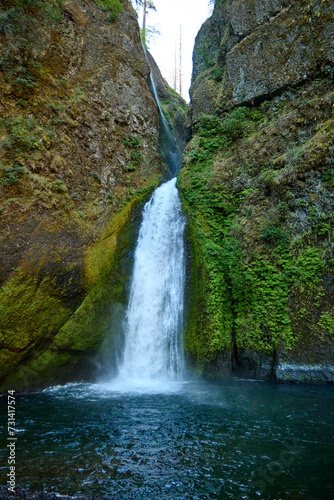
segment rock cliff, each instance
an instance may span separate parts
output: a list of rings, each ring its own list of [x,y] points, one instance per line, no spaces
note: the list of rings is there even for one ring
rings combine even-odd
[[[141,204],[167,171],[159,152],[159,121],[157,108],[148,88],[149,68],[141,43],[135,12],[128,1],[76,0],[53,1],[35,0],[11,0],[0,4],[0,135],[1,157],[0,190],[0,346],[0,383],[5,387],[31,389],[53,383],[89,377],[96,370],[97,354],[103,340],[117,333],[126,298],[128,277],[139,218]]]
[[[192,83],[190,116],[194,136],[187,148],[179,183],[184,206],[189,218],[189,235],[193,257],[189,291],[188,320],[184,339],[189,358],[206,373],[218,375],[236,373],[246,376],[283,380],[334,381],[334,302],[333,255],[334,101],[334,55],[333,51],[334,7],[330,0],[295,1],[281,0],[217,1],[212,16],[202,27],[197,37],[193,55],[194,67]]]
[[[241,0],[217,2],[212,16],[202,27],[197,36],[193,56],[194,66],[191,91],[193,120],[202,112],[212,112],[218,107],[222,108],[242,103],[250,103],[265,99],[286,87],[300,83],[315,75],[318,70],[332,74],[332,66],[334,62],[334,31],[332,6],[329,0],[308,2],[304,0],[291,1],[287,0],[252,0],[248,3]],[[223,86],[215,84],[223,79]]]

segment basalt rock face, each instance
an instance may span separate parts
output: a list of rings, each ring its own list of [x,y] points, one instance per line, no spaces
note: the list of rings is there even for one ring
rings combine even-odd
[[[203,26],[196,39],[190,116],[193,128],[193,137],[187,148],[178,183],[189,222],[189,240],[192,246],[192,270],[188,292],[188,318],[184,340],[189,359],[208,376],[230,375],[287,381],[334,382],[334,315],[333,240],[334,117],[333,50],[334,7],[331,1],[229,1],[217,3],[212,16]]]
[[[196,38],[193,56],[193,67],[192,82],[210,66],[214,66],[217,61],[223,66],[226,62],[226,57],[230,50],[243,38],[250,34],[259,26],[267,22],[271,18],[280,12],[291,3],[289,0],[253,0],[249,2],[245,2],[242,0],[236,0],[225,2],[216,2],[216,6],[210,18],[202,26]]]
[[[310,2],[303,0],[292,1],[288,0],[252,0],[248,2],[241,0],[230,0],[226,2],[217,2],[212,16],[202,27],[196,39],[193,57],[194,67],[191,91],[193,120],[196,120],[201,112],[212,112],[218,107],[225,107],[265,98],[279,91],[286,86],[298,84],[306,80],[320,70],[331,74],[334,61],[334,26],[332,1],[314,0]],[[224,85],[217,85],[217,78],[223,79]]]
[[[131,254],[140,218],[140,207],[166,169],[162,162],[158,146],[159,123],[157,108],[148,88],[149,68],[141,45],[138,24],[131,4],[126,0],[122,0],[117,11],[108,10],[101,1],[85,0],[69,0],[50,2],[33,1],[28,4],[14,0],[0,4],[0,51],[2,63],[0,67],[0,135],[1,157],[0,190],[0,346],[0,385],[14,389],[29,389],[80,378],[90,377],[96,370],[96,354],[103,340],[119,328],[119,319],[126,301],[127,281],[131,265]]]

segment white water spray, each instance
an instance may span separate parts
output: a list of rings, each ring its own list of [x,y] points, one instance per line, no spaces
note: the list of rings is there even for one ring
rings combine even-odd
[[[145,382],[181,380],[184,366],[182,339],[184,300],[185,268],[184,236],[185,218],[182,212],[181,204],[176,186],[176,177],[168,182],[157,188],[149,202],[145,206],[135,254],[135,260],[129,301],[126,318],[125,341],[123,358],[120,364],[118,381],[127,384],[140,385],[140,381]]]

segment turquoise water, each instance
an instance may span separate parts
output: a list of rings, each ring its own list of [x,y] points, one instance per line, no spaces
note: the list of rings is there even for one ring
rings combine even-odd
[[[279,385],[257,382],[233,381],[215,385],[199,382],[172,385],[164,388],[163,392],[123,393],[112,390],[106,386],[75,384],[49,389],[40,393],[16,396],[17,444],[17,484],[33,489],[72,495],[102,496],[114,499],[219,499],[241,498],[290,499],[334,499],[334,447],[333,443],[334,425],[334,387]],[[1,434],[1,464],[7,461],[6,433]],[[1,420],[6,424],[7,400],[1,397]],[[6,468],[2,467],[2,484],[6,483],[5,476]]]

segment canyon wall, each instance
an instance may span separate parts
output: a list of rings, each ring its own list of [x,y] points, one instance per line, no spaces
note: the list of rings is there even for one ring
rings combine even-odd
[[[30,1],[13,0],[0,5],[0,115],[1,170],[0,175],[0,346],[0,383],[2,388],[33,389],[54,383],[91,378],[98,368],[100,350],[113,350],[127,298],[129,276],[142,205],[162,177],[169,175],[159,153],[159,119],[156,105],[150,93],[148,84],[150,69],[142,47],[135,11],[127,0],[108,2],[98,0]]]
[[[212,17],[205,22],[197,36],[193,56],[194,65],[191,92],[190,119],[194,136],[187,148],[178,183],[189,222],[189,241],[192,248],[192,259],[188,290],[188,314],[185,343],[189,361],[206,374],[212,376],[241,376],[289,381],[334,381],[334,282],[333,278],[334,252],[333,218],[334,154],[334,51],[334,5],[328,0],[297,1],[280,0],[216,1]]]

